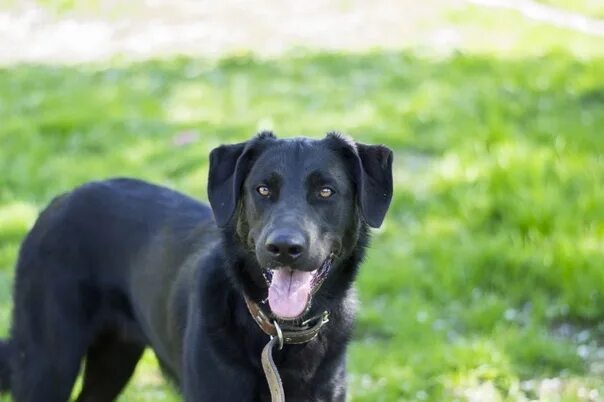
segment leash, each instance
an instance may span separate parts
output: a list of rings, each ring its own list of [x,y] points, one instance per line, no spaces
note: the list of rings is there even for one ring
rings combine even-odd
[[[272,337],[263,349],[261,355],[261,362],[269,388],[272,402],[285,402],[285,397],[282,382],[277,368],[274,362],[272,353],[274,348],[276,347],[280,350],[282,346],[282,338]]]
[[[273,349],[281,350],[285,344],[301,344],[309,342],[317,336],[322,326],[326,324],[329,320],[329,313],[325,311],[319,315],[306,320],[299,325],[293,325],[282,322],[283,330],[276,320],[272,320],[262,311],[258,305],[245,296],[246,305],[252,317],[263,332],[270,336],[270,339],[263,349],[261,355],[261,361],[263,369],[269,388],[272,402],[285,402],[285,396],[282,381],[273,358]]]

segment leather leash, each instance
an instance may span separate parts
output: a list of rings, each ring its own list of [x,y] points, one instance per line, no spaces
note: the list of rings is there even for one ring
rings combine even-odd
[[[278,337],[271,337],[271,339],[263,349],[261,355],[261,362],[269,388],[272,402],[285,402],[285,398],[283,386],[278,370],[274,362],[272,354],[273,350],[279,342]]]
[[[285,396],[281,378],[273,358],[273,349],[281,350],[285,344],[302,344],[310,341],[317,336],[322,326],[329,321],[329,313],[326,311],[319,315],[306,320],[299,325],[294,325],[286,323],[279,324],[276,320],[271,320],[261,309],[258,305],[245,296],[245,301],[250,314],[263,332],[270,336],[270,340],[263,349],[261,355],[261,362],[269,388],[272,402],[285,402]]]

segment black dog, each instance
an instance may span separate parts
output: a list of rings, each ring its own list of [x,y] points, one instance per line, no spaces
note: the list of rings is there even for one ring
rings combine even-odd
[[[210,155],[208,194],[212,208],[171,190],[127,178],[89,183],[51,201],[25,239],[19,253],[14,291],[14,309],[10,339],[0,345],[0,372],[4,386],[10,386],[16,402],[67,402],[82,362],[86,358],[82,390],[77,401],[112,401],[128,381],[145,347],[152,347],[164,371],[177,384],[186,401],[267,401],[271,398],[259,356],[269,338],[263,331],[274,334],[277,326],[283,327],[286,346],[274,355],[288,401],[345,401],[346,388],[345,350],[351,334],[355,305],[353,282],[368,242],[368,226],[380,227],[392,197],[392,153],[387,147],[358,144],[334,133],[319,141],[302,138],[282,140],[263,132],[248,142],[217,147]]]

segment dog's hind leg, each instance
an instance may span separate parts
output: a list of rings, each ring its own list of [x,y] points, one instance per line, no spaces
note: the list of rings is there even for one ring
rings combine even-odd
[[[55,247],[51,244],[41,243],[35,228],[25,241],[20,254],[15,285],[13,319],[10,337],[11,357],[11,385],[14,402],[68,402],[82,362],[98,323],[101,304],[99,290],[89,278],[83,264],[76,251]]]
[[[80,368],[81,360],[87,347],[86,330],[81,321],[72,315],[69,309],[64,309],[60,303],[44,303],[40,300],[34,301],[30,298],[16,304],[11,339],[11,365],[12,377],[11,381],[13,397],[15,402],[64,402],[68,401]]]
[[[76,402],[107,402],[112,401],[117,397],[129,380],[144,350],[144,346],[140,344],[121,340],[113,333],[105,333],[95,340],[87,352],[82,390]]]

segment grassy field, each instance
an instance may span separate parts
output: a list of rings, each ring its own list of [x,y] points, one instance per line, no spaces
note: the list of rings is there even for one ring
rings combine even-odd
[[[55,195],[89,180],[117,176],[131,176],[158,182],[206,200],[207,153],[217,144],[242,140],[262,128],[274,129],[279,136],[307,135],[319,137],[329,130],[345,131],[361,142],[384,143],[395,150],[395,197],[384,227],[378,231],[357,284],[362,304],[349,361],[351,401],[604,401],[604,83],[604,62],[601,41],[541,26],[512,24],[512,13],[483,19],[497,33],[505,26],[531,40],[510,47],[505,44],[487,54],[488,35],[475,37],[469,51],[435,57],[411,51],[352,54],[298,53],[267,60],[242,55],[216,60],[183,58],[130,64],[117,61],[81,66],[17,66],[0,69],[0,334],[8,331],[13,268],[19,244],[40,209]],[[152,355],[148,352],[121,401],[178,401],[178,397],[162,379]],[[452,23],[462,24],[465,36],[475,31],[462,14],[450,16]]]

